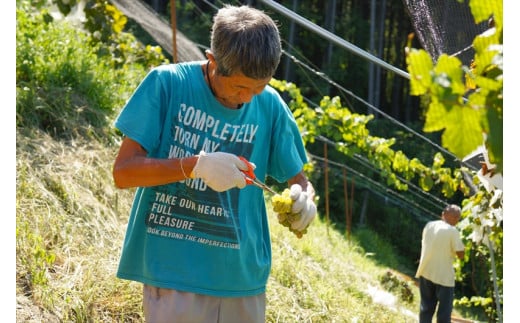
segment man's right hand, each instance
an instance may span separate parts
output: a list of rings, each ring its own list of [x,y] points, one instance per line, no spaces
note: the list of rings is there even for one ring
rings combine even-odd
[[[202,150],[199,155],[198,160],[194,168],[190,177],[203,179],[206,184],[212,189],[218,192],[225,191],[235,187],[244,188],[246,185],[245,177],[242,171],[247,171],[248,169],[247,165],[237,156],[233,154],[221,152],[206,153]]]

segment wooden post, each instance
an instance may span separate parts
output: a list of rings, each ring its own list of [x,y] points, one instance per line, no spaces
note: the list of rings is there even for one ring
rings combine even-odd
[[[349,238],[352,230],[352,217],[353,213],[354,197],[354,193],[355,181],[354,176],[351,181],[351,185],[350,204],[349,213],[347,225],[349,234]]]
[[[328,189],[329,185],[328,180],[328,160],[327,143],[324,143],[324,165],[325,185],[325,198],[326,212],[327,228],[327,233],[330,222],[329,211],[329,194]]]
[[[173,63],[177,63],[177,55],[176,36],[176,7],[175,0],[171,0],[170,3],[171,24],[172,32],[173,38],[172,36],[173,48],[173,56],[172,54],[173,59]]]
[[[343,168],[343,179],[345,206],[346,226],[346,233],[345,231],[348,240],[350,240],[350,233],[351,235],[350,226],[350,216],[348,194],[348,186],[346,174],[346,170],[347,169]]]

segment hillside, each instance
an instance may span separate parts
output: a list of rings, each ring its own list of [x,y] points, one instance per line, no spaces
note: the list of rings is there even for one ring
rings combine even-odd
[[[114,321],[131,322],[140,320],[140,289],[134,284],[116,279],[115,273],[132,195],[132,190],[118,190],[113,187],[110,171],[116,149],[87,138],[75,138],[71,141],[56,140],[47,134],[37,131],[19,131],[17,135],[17,215],[17,278],[17,321],[26,322],[97,321]],[[393,281],[407,284],[414,293],[412,303],[401,301],[399,289],[393,296],[380,283],[387,273],[388,268],[378,266],[368,253],[320,220],[315,222],[310,233],[300,240],[276,222],[275,216],[270,214],[273,244],[273,274],[269,282],[268,295],[269,302],[268,311],[269,322],[348,322],[358,319],[362,322],[415,322],[414,310],[417,306],[417,289],[391,270]],[[22,254],[36,253],[34,258],[21,258]],[[387,318],[380,321],[382,315]],[[34,275],[42,275],[36,279]]]

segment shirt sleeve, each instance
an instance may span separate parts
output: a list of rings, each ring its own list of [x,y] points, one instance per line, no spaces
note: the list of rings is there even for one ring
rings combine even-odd
[[[453,245],[454,249],[454,252],[463,251],[464,251],[465,247],[460,236],[460,232],[456,229],[454,231],[453,241],[454,241]]]
[[[307,153],[299,129],[292,113],[292,112],[276,91],[275,94],[279,101],[280,108],[280,112],[275,123],[273,144],[271,148],[271,153],[273,157],[269,168],[273,171],[269,174],[279,182],[285,182],[294,176],[302,170],[304,164],[308,162]]]
[[[148,152],[152,151],[159,144],[165,113],[165,108],[169,105],[164,103],[168,100],[168,91],[165,90],[166,86],[160,76],[161,72],[156,68],[151,70],[136,89],[121,111],[114,124],[124,135],[129,137],[137,142]]]

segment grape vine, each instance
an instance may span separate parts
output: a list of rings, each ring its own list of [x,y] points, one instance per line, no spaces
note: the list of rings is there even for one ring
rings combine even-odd
[[[429,55],[423,50],[410,48],[411,36],[405,51],[411,83],[411,94],[425,96],[429,99],[424,128],[424,132],[443,131],[442,145],[461,158],[483,145],[486,149],[490,165],[480,171],[481,174],[489,171],[487,167],[492,166],[491,172],[497,176],[503,173],[503,2],[498,0],[470,0],[469,5],[476,24],[489,21],[489,29],[475,38],[472,44],[476,54],[470,66],[463,66],[459,59],[445,54],[441,55],[435,65]],[[502,322],[503,274],[503,196],[502,187],[495,187],[475,176],[474,181],[479,190],[463,202],[463,219],[459,225],[466,240],[466,258],[456,267],[458,279],[462,280],[469,276],[474,280],[475,264],[484,264],[481,275],[487,283],[480,289],[474,288],[475,296],[462,298],[455,302],[459,305],[482,307],[490,319]],[[470,262],[473,268],[467,270],[462,266],[463,262]]]
[[[323,97],[318,109],[312,109],[304,101],[299,88],[295,84],[282,80],[271,79],[270,85],[282,92],[287,92],[291,98],[289,105],[296,119],[303,136],[304,142],[314,142],[316,136],[324,136],[336,143],[335,147],[340,152],[351,157],[357,154],[365,156],[371,164],[378,168],[386,179],[386,184],[400,190],[408,190],[408,185],[400,179],[400,177],[408,181],[415,179],[423,190],[430,191],[433,187],[440,186],[443,194],[446,198],[452,197],[455,192],[459,191],[466,196],[470,193],[470,187],[464,182],[463,171],[469,171],[465,168],[455,169],[443,167],[445,160],[441,153],[436,154],[430,167],[426,165],[417,158],[410,158],[401,151],[392,149],[395,139],[372,136],[366,126],[374,116],[353,113],[346,107],[342,105],[339,97]]]

